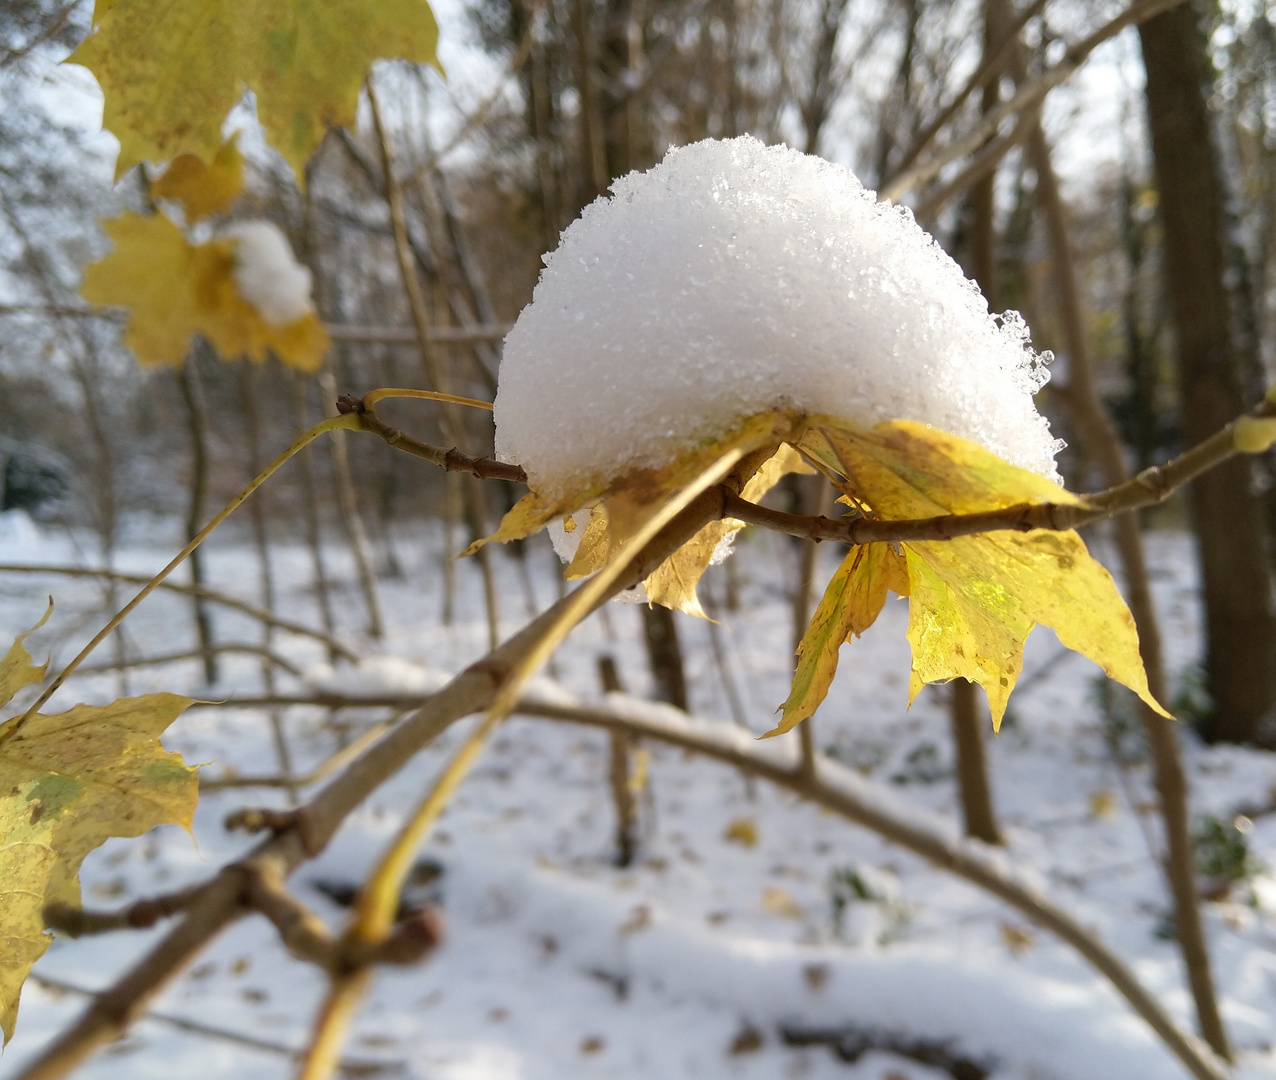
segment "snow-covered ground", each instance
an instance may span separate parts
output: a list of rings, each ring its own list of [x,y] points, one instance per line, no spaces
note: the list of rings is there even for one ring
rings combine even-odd
[[[420,968],[381,973],[348,1043],[346,1075],[451,1080],[557,1080],[562,1077],[931,1080],[951,1073],[881,1049],[844,1062],[827,1045],[787,1046],[782,1031],[852,1027],[937,1044],[984,1066],[995,1080],[1150,1080],[1187,1075],[1117,995],[1073,952],[987,896],[841,820],[720,766],[652,745],[638,862],[630,869],[614,868],[605,735],[539,720],[514,719],[499,733],[422,853],[443,871],[421,889],[443,904],[447,943]],[[1168,896],[1147,846],[1157,829],[1146,763],[1117,769],[1105,739],[1093,667],[1039,629],[1029,641],[1023,684],[989,753],[994,795],[1012,859],[1111,944],[1184,1025],[1192,1022],[1177,950],[1163,935]],[[302,1046],[323,987],[311,968],[288,957],[264,920],[246,920],[218,939],[131,1034],[82,1068],[82,1077],[276,1078],[291,1074],[287,1051]],[[943,688],[929,688],[908,712],[904,602],[892,602],[865,638],[844,648],[837,683],[814,721],[817,743],[911,805],[954,818],[956,803]],[[419,691],[483,653],[487,635],[476,570],[461,564],[456,625],[444,628],[437,536],[406,530],[395,539],[404,577],[380,582],[390,630],[380,644],[360,640],[364,620],[347,555],[331,550],[342,635],[370,659],[330,670],[321,644],[279,633],[273,647],[308,673],[277,688],[302,694],[314,686]],[[1204,910],[1226,1021],[1239,1052],[1238,1078],[1276,1077],[1276,879],[1265,869]],[[191,837],[176,827],[107,845],[84,864],[85,904],[105,908],[202,880],[254,842],[220,824],[239,805],[285,805],[281,791],[207,791]],[[787,594],[797,559],[784,539],[751,535],[739,543],[740,610],[724,613],[720,644],[750,727],[763,732],[787,691],[791,628]],[[16,1036],[0,1062],[0,1077],[11,1076],[85,1005],[81,992],[107,985],[164,930],[55,942],[25,990]],[[331,848],[293,878],[294,889],[336,928],[345,914],[318,886],[357,882],[466,729],[462,723],[415,759],[351,818]],[[51,592],[56,615],[30,643],[62,660],[101,623],[101,586],[79,578],[0,574],[0,635],[10,639],[37,621]],[[277,771],[266,714],[232,707],[201,707],[180,718],[165,741],[215,778]],[[1238,807],[1272,801],[1276,757],[1256,751],[1206,747],[1182,730],[1196,813],[1230,822]],[[636,608],[613,604],[575,632],[555,662],[554,675],[582,699],[598,696],[596,657],[613,652],[630,692],[649,692]],[[1153,534],[1150,553],[1172,671],[1190,671],[1200,648],[1190,546],[1180,535]],[[163,689],[223,700],[261,692],[258,660],[232,655],[216,688],[204,687],[194,661],[132,671],[129,693]],[[289,709],[283,723],[300,773],[385,715],[372,707],[331,718],[319,709]],[[145,656],[181,650],[193,640],[184,600],[156,595],[126,624],[128,648]],[[678,615],[696,713],[731,719],[708,625]],[[0,563],[79,562],[87,540],[0,515]],[[282,612],[318,626],[307,550],[286,544],[275,551]],[[256,594],[256,562],[249,548],[223,539],[209,553],[212,584],[245,599]],[[120,570],[152,572],[174,551],[171,523],[140,523],[118,558]],[[497,558],[505,632],[525,620],[529,600],[515,563]],[[540,541],[530,546],[531,586],[542,606],[556,595],[557,561]],[[79,677],[54,703],[110,700],[121,691],[114,674]],[[1276,814],[1256,816],[1247,838],[1252,856],[1276,868]],[[218,639],[256,643],[260,630],[250,618],[217,611]],[[717,567],[705,585],[722,602],[725,570]],[[825,544],[820,568],[826,580],[839,553]]]

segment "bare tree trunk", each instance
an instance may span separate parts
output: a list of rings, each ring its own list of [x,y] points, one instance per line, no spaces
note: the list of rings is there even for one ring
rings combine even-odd
[[[576,38],[577,83],[580,99],[581,142],[583,159],[580,178],[583,182],[583,202],[587,203],[607,190],[610,178],[606,155],[605,137],[596,74],[596,56],[597,48],[593,25],[591,0],[572,0],[571,14],[573,32]]]
[[[616,811],[616,866],[623,868],[632,865],[636,855],[638,839],[637,804],[631,782],[631,756],[635,741],[628,733],[618,730],[609,732],[609,782]],[[614,658],[608,654],[598,657],[598,670],[604,693],[624,692],[624,688],[620,680]]]
[[[268,490],[260,490],[254,498],[249,500],[249,513],[259,565],[259,605],[273,615],[276,609],[274,579],[267,524]],[[250,363],[241,364],[240,379],[241,405],[246,424],[248,476],[257,476],[263,465],[260,417],[257,400],[260,382],[256,366]],[[290,803],[297,803],[297,787],[292,783],[293,767],[280,710],[272,708],[267,712],[280,773],[285,779]],[[273,698],[275,691],[274,666],[268,657],[273,645],[273,624],[262,623],[262,647],[265,651],[261,664],[261,675],[265,693]]]
[[[987,712],[982,709],[975,684],[959,677],[950,684],[951,726],[956,750],[958,785],[966,835],[993,845],[1000,845],[1004,842],[998,828],[993,807],[986,761],[984,734]]]
[[[375,87],[369,82],[368,91],[380,147],[385,196],[390,214],[401,281],[408,300],[423,369],[428,383],[437,391],[445,392],[447,388],[444,373],[430,341],[429,328],[430,318],[425,294],[418,276],[409,234],[403,191],[395,174],[396,160],[395,148],[386,127]],[[487,546],[476,553],[484,585],[489,637],[493,648],[499,640],[499,608],[492,564],[493,554]],[[461,487],[472,530],[479,536],[486,533],[485,495],[477,489],[478,480],[467,478],[471,481]],[[464,448],[468,442],[464,418],[457,406],[443,403],[440,408],[441,426],[446,437],[456,446]],[[471,274],[469,280],[478,296],[477,277]],[[423,210],[429,206],[423,198]]]
[[[956,756],[958,788],[966,834],[990,844],[1003,844],[993,808],[984,741],[984,714],[974,682],[958,678],[950,683],[950,723]],[[995,171],[971,186],[967,201],[969,254],[972,273],[992,311],[1001,310],[997,255],[994,193]],[[985,57],[997,49],[1006,32],[1005,5],[997,0],[987,0],[985,7],[984,45]],[[985,112],[996,105],[996,79],[991,87],[985,88],[983,106]]]
[[[307,544],[311,553],[312,585],[324,630],[330,636],[334,634],[335,624],[331,602],[329,582],[322,550],[322,529],[313,456],[309,451],[299,455],[301,472],[304,522]],[[307,429],[307,398],[308,381],[300,375],[292,375],[293,390],[292,399],[294,424],[301,430]],[[334,663],[338,656],[330,648],[329,660]]]
[[[339,512],[352,552],[368,619],[367,634],[374,639],[382,638],[384,632],[382,618],[370,553],[370,547],[359,509],[349,459],[347,431],[333,431],[329,443]],[[337,416],[336,405],[337,390],[334,376],[330,370],[324,370],[319,377],[321,390],[326,400],[328,415]]]
[[[204,503],[208,487],[208,418],[193,355],[189,355],[179,371],[178,382],[186,409],[192,457],[192,473],[186,523],[186,537],[189,542],[203,525]],[[206,683],[213,686],[218,680],[218,665],[208,604],[202,597],[194,596],[192,602],[198,640]],[[194,550],[188,560],[193,585],[200,586],[207,584],[203,546]]]
[[[838,39],[847,0],[824,0],[820,23],[820,32],[817,42],[808,90],[800,108],[804,131],[804,151],[809,154],[817,154],[823,127],[829,116],[838,87],[833,77],[833,73]]]
[[[1183,442],[1189,445],[1219,428],[1247,405],[1236,360],[1225,275],[1225,191],[1207,109],[1205,44],[1194,7],[1184,3],[1139,26],[1146,72],[1146,97],[1163,229],[1165,281],[1176,331]],[[1214,706],[1207,733],[1212,739],[1276,746],[1276,733],[1264,726],[1276,695],[1276,628],[1270,608],[1270,580],[1265,556],[1262,509],[1251,491],[1252,462],[1240,455],[1193,482],[1189,500],[1197,540],[1206,611],[1208,683]]]
[[[687,687],[681,650],[673,611],[660,605],[644,605],[642,609],[644,632],[657,698],[685,711],[688,707]]]
[[[1141,704],[1140,713],[1149,742],[1168,851],[1165,869],[1173,899],[1179,941],[1203,1036],[1219,1055],[1230,1059],[1229,1045],[1219,1012],[1198,905],[1194,848],[1190,830],[1187,784],[1174,731],[1170,723]],[[1045,136],[1038,123],[1029,137],[1029,150],[1037,175],[1037,197],[1048,226],[1070,363],[1070,380],[1063,397],[1088,455],[1100,466],[1106,484],[1118,484],[1129,477],[1116,429],[1105,412],[1092,379],[1083,307],[1068,233],[1067,212],[1058,188]],[[1140,649],[1151,692],[1159,701],[1166,701],[1167,687],[1158,625],[1151,593],[1137,514],[1125,514],[1114,521],[1118,550],[1125,570],[1127,598],[1139,632]]]

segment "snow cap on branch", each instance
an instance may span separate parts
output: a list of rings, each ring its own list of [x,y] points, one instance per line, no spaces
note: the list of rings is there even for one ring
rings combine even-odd
[[[894,418],[925,422],[983,445],[1013,463],[1057,479],[1054,457],[1060,447],[1031,398],[1049,378],[1017,312],[994,318],[977,288],[904,208],[880,204],[847,168],[745,137],[672,149],[659,166],[621,178],[564,232],[558,249],[548,256],[533,298],[506,340],[495,407],[497,454],[526,468],[533,488],[552,494],[638,466],[661,466],[690,443],[722,434],[741,418],[775,408],[832,414],[866,424]]]

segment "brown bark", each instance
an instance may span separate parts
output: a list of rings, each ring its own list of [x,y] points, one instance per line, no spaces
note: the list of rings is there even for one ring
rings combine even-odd
[[[965,679],[954,679],[950,691],[950,723],[956,756],[958,789],[966,835],[997,845],[1003,844],[995,819],[984,742],[984,718],[975,684]],[[972,274],[992,311],[1001,311],[996,256],[996,232],[994,190],[995,170],[975,184],[968,195],[969,251]],[[986,58],[991,59],[1000,51],[1008,30],[1009,5],[997,0],[987,0],[985,8],[984,49]],[[985,114],[997,104],[999,81],[994,77],[984,86],[982,106]]]
[[[1153,770],[1168,847],[1164,868],[1173,900],[1179,944],[1203,1037],[1224,1059],[1231,1056],[1218,1005],[1197,897],[1195,853],[1190,829],[1187,782],[1173,728],[1144,704],[1140,714],[1153,759]],[[1064,400],[1080,433],[1082,444],[1110,484],[1119,484],[1129,477],[1116,429],[1104,409],[1093,380],[1080,291],[1068,233],[1066,209],[1060,194],[1045,135],[1038,123],[1030,136],[1029,152],[1037,174],[1037,198],[1047,222],[1071,367]],[[1139,632],[1140,650],[1152,694],[1160,701],[1166,701],[1167,685],[1160,638],[1137,514],[1125,514],[1115,521],[1116,542],[1125,573],[1127,598]]]
[[[1224,240],[1225,191],[1207,109],[1205,43],[1194,8],[1185,4],[1157,16],[1139,27],[1146,73],[1146,97],[1163,231],[1165,282],[1176,333],[1183,441],[1193,443],[1245,408],[1230,319]],[[1251,492],[1252,462],[1236,458],[1194,482],[1189,494],[1206,610],[1206,670],[1214,708],[1206,735],[1214,740],[1276,744],[1263,724],[1276,696],[1273,662],[1276,632],[1270,607],[1270,581],[1265,559],[1262,508]]]
[[[192,473],[186,523],[186,537],[189,542],[201,528],[208,485],[208,418],[193,355],[188,357],[179,372],[178,382],[186,409],[192,456]],[[206,602],[196,594],[192,600],[195,623],[206,683],[212,685],[218,681],[219,667],[213,641],[211,617]],[[191,583],[198,589],[205,585],[206,576],[202,549],[195,549],[190,558]]]
[[[687,688],[681,650],[673,611],[660,605],[647,605],[642,608],[644,632],[655,690],[655,697],[685,711],[688,706]]]
[[[635,741],[628,733],[621,730],[614,730],[609,733],[609,783],[616,811],[616,866],[623,868],[632,866],[637,850],[638,835],[637,804],[631,784],[631,756]],[[605,655],[598,658],[599,677],[604,693],[623,693],[624,689],[613,656]]]

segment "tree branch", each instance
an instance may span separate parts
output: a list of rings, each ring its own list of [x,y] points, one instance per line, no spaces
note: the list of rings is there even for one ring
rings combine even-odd
[[[980,90],[995,77],[1000,75],[1011,52],[1027,23],[1044,9],[1047,0],[1034,0],[1019,15],[1010,29],[994,50],[986,54],[980,65],[962,88],[940,112],[916,137],[913,143],[903,156],[886,184],[890,184],[914,163],[920,154],[952,119],[972,94]]]
[[[527,484],[526,472],[519,466],[505,463],[489,458],[471,456],[454,447],[444,448],[422,442],[381,421],[373,409],[354,397],[344,395],[336,402],[339,412],[356,415],[363,430],[378,436],[393,448],[426,460],[448,471],[468,473],[482,479],[498,479]]]
[[[1069,47],[1060,61],[1051,68],[1019,89],[1012,98],[986,113],[967,134],[942,148],[926,161],[897,172],[878,192],[879,200],[896,201],[908,192],[932,179],[948,164],[980,149],[1007,119],[1037,106],[1053,88],[1071,76],[1097,47],[1118,34],[1128,26],[1144,22],[1184,2],[1184,0],[1141,0],[1081,41]]]
[[[344,820],[364,799],[456,720],[487,708],[510,670],[531,651],[575,596],[572,591],[486,657],[470,666],[367,750],[313,798],[292,814],[288,827],[264,841],[244,859],[223,869],[208,882],[199,898],[189,905],[179,923],[123,977],[99,996],[78,1021],[54,1038],[20,1075],[23,1080],[52,1080],[63,1077],[99,1048],[122,1035],[156,997],[212,939],[248,911],[242,901],[245,868],[277,872],[284,878],[323,849]],[[696,499],[640,553],[630,568],[598,602],[643,580],[671,554],[717,516],[721,500],[710,490]]]
[[[812,769],[803,769],[789,745],[759,741],[736,725],[690,717],[680,711],[617,694],[601,705],[567,704],[527,695],[519,701],[515,714],[602,728],[642,739],[652,739],[720,761],[747,775],[764,779],[868,829],[990,893],[1064,941],[1097,969],[1199,1080],[1225,1080],[1226,1074],[1207,1046],[1179,1028],[1119,957],[1046,895],[1017,877],[994,848],[958,837],[944,819],[899,806],[893,794],[821,754]],[[367,704],[367,699],[322,697],[313,699],[289,699],[287,703],[332,706]],[[293,835],[287,832],[269,843],[286,844]],[[402,703],[409,699],[384,697],[379,704]],[[254,872],[267,876],[282,873],[268,868]],[[62,1073],[31,1073],[35,1077]]]
[[[355,663],[360,658],[358,653],[332,636],[299,623],[284,619],[236,598],[207,587],[164,581],[159,584],[159,589],[190,595],[196,595],[218,603],[282,630],[319,641],[336,654]],[[53,574],[63,576],[101,578],[128,583],[143,585],[149,583],[151,579],[143,575],[130,574],[103,569],[57,565],[0,564],[0,573],[35,574]]]
[[[804,770],[791,752],[777,744],[757,741],[734,725],[698,719],[646,701],[612,695],[604,706],[569,705],[547,702],[520,702],[519,713],[627,733],[634,737],[657,740],[725,763],[744,773],[762,778],[868,829],[994,895],[1071,946],[1110,982],[1198,1080],[1227,1080],[1225,1067],[1199,1038],[1181,1029],[1123,962],[1094,935],[1037,888],[1015,877],[996,848],[957,836],[943,819],[897,805],[894,795],[824,755],[818,755],[814,770]]]

